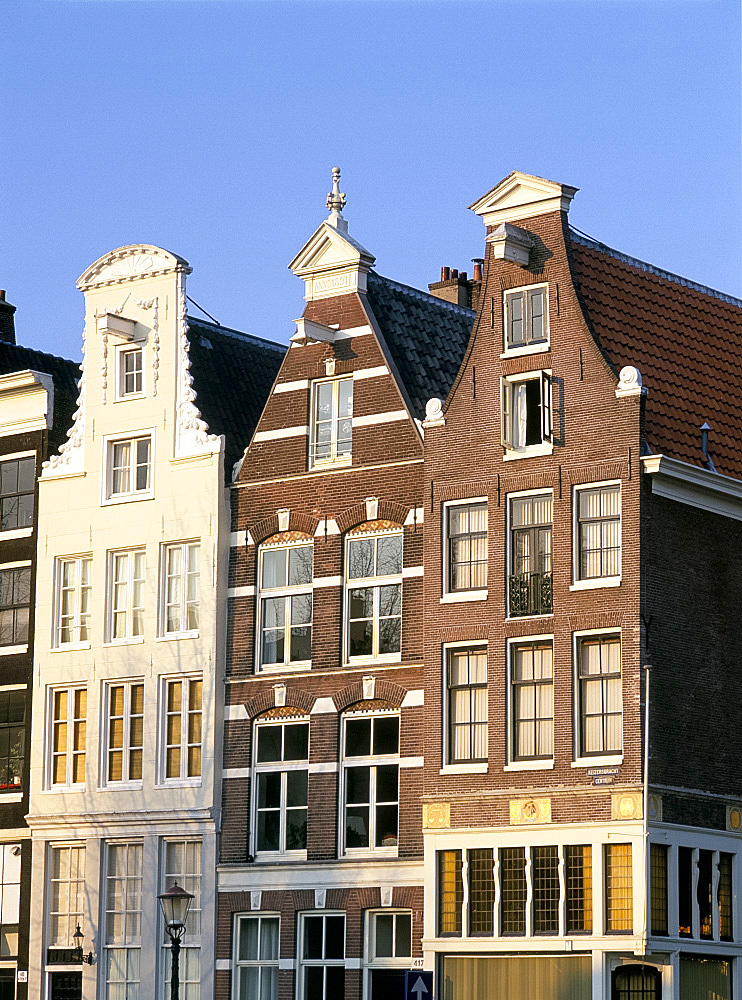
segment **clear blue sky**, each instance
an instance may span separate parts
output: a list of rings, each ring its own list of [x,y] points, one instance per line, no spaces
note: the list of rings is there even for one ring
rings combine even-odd
[[[580,187],[569,216],[574,225],[624,252],[742,297],[742,226],[740,154],[740,5],[738,0],[539,2],[234,2],[45,2],[2,3],[0,210],[0,286],[17,307],[18,342],[78,358],[83,311],[75,281],[84,268],[108,250],[128,243],[153,242],[185,256],[193,267],[188,293],[224,324],[285,342],[303,308],[303,287],[285,267],[324,217],[331,165],[340,164],[350,233],[376,255],[379,272],[422,288],[439,276],[441,264],[470,270],[470,258],[482,255],[484,227],[465,207],[514,168]]]

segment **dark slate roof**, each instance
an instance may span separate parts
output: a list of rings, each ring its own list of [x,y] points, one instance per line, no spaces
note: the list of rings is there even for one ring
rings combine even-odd
[[[648,392],[646,400],[645,438],[648,450],[704,467],[700,427],[706,420],[710,425],[709,452],[717,472],[742,479],[742,301],[636,260],[572,231],[570,243],[573,276],[592,331],[616,371],[626,364],[638,367]]]
[[[0,340],[0,374],[4,375],[27,369],[51,375],[54,381],[54,402],[53,425],[49,432],[50,453],[54,452],[66,440],[67,432],[72,424],[72,416],[76,408],[78,395],[77,383],[80,377],[80,363]]]
[[[231,480],[233,466],[242,457],[261,414],[286,351],[286,346],[267,341],[244,333],[188,316],[188,335],[191,366],[197,406],[211,433],[225,436],[225,473],[227,481]]]
[[[434,396],[445,400],[457,374],[467,346],[475,315],[474,311],[445,301],[432,295],[383,277],[371,271],[368,276],[367,298],[411,403],[414,416],[423,419],[427,401]]]

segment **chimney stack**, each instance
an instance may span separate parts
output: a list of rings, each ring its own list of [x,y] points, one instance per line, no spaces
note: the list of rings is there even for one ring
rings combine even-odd
[[[12,344],[16,344],[14,321],[14,315],[16,307],[7,302],[5,290],[0,290],[0,341]]]
[[[467,271],[463,271],[445,266],[441,267],[441,276],[440,281],[429,284],[428,289],[432,295],[457,305],[476,310],[478,305],[479,294],[482,278],[482,270],[483,258],[473,258],[474,270],[473,278],[469,279]]]

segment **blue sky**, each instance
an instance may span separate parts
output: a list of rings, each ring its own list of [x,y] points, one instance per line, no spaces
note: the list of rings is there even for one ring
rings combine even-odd
[[[303,307],[303,285],[285,267],[324,217],[331,166],[340,164],[350,233],[376,255],[379,272],[422,288],[438,278],[442,264],[471,270],[470,258],[482,255],[483,227],[465,207],[514,168],[580,187],[569,214],[574,226],[625,252],[742,298],[742,179],[740,167],[740,4],[735,0],[448,2],[233,2],[4,0],[0,91],[2,150],[0,165],[0,284],[15,305],[18,342],[78,358],[83,312],[75,281],[87,265],[109,250],[128,243],[155,243],[183,255],[193,266],[188,292],[223,324],[286,342]]]

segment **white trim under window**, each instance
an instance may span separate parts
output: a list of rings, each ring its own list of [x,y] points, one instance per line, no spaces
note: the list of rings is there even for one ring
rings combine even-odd
[[[160,622],[159,633],[161,637],[192,637],[198,635],[200,615],[200,543],[196,540],[162,544],[160,552]]]
[[[90,647],[90,610],[92,591],[92,554],[79,555],[58,557],[55,561],[55,598],[53,647],[58,648]]]
[[[278,1000],[278,981],[280,946],[280,914],[271,912],[261,913],[250,912],[245,914],[234,913],[232,1000]]]
[[[353,532],[346,537],[345,610],[344,614],[346,662],[354,663],[372,660],[379,662],[398,662],[401,658],[402,624],[403,533],[401,527],[383,531]]]
[[[160,783],[170,786],[174,784],[199,784],[201,779],[202,758],[203,682],[202,675],[181,675],[173,677],[162,677],[161,682],[160,705]]]
[[[603,587],[619,586],[621,582],[622,534],[621,508],[622,504],[622,492],[620,479],[605,482],[582,484],[573,488],[572,508],[573,514],[573,575],[572,590],[591,589]]]
[[[503,290],[503,356],[509,357],[549,350],[548,283]]]
[[[598,629],[573,633],[574,707],[574,766],[590,766],[594,763],[613,763],[622,761],[623,700],[622,655],[621,629]]]
[[[341,1000],[345,995],[345,912],[320,912],[298,913],[297,957],[298,961],[298,981],[297,1000]]]
[[[151,498],[153,494],[153,441],[154,435],[152,431],[122,438],[104,438],[103,444],[104,464],[104,495],[102,499],[103,504]]]
[[[353,375],[349,375],[327,379],[319,379],[312,382],[311,391],[311,420],[309,442],[309,469],[327,465],[350,464],[352,457]]]
[[[253,786],[252,853],[258,858],[267,860],[288,855],[299,858],[306,857],[308,801],[309,745],[310,722],[308,717],[288,720],[265,719],[256,721],[253,733]]]
[[[396,857],[398,849],[399,825],[400,715],[398,711],[364,712],[355,713],[351,711],[344,714],[341,727],[341,782],[340,841],[342,853],[347,856],[353,855],[383,854]]]
[[[488,497],[478,497],[446,502],[443,506],[442,528],[443,532],[443,595],[448,601],[486,599],[488,591]]]
[[[307,668],[311,663],[313,593],[313,540],[308,538],[289,542],[268,542],[260,546],[258,562],[259,591],[257,604],[258,618],[258,629],[256,645],[256,671]]]
[[[144,625],[144,601],[146,562],[145,548],[109,551],[107,562],[107,604],[106,641],[112,643],[143,641]]]
[[[141,787],[144,734],[144,682],[140,679],[106,682],[103,702],[105,731],[102,742],[102,787],[120,787],[125,784]]]
[[[502,444],[505,449],[504,460],[551,454],[553,450],[553,423],[552,378],[550,370],[542,370],[501,377],[501,408]]]
[[[87,710],[87,689],[84,684],[48,688],[47,721],[46,788],[52,788],[85,786]]]

